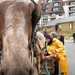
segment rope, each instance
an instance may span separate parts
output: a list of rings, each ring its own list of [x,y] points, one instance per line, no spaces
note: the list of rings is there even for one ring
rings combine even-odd
[[[46,59],[44,62],[44,66],[39,74],[40,75],[42,75],[42,72],[45,68],[46,70],[46,75],[50,75],[49,71],[48,70],[47,63]]]
[[[46,75],[50,75],[49,70],[48,72],[47,61],[45,61],[45,65],[46,71]]]

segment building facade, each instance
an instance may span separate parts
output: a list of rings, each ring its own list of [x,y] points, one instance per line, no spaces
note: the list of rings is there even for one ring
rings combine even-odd
[[[61,0],[39,0],[38,3],[41,7],[41,18],[38,24],[41,28],[42,27],[49,22],[55,19],[57,19],[67,17],[75,16],[75,0],[63,0],[65,1]]]

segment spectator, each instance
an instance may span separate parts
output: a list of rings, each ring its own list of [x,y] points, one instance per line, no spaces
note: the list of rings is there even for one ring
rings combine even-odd
[[[73,34],[73,43],[75,43],[75,31]]]
[[[55,68],[54,75],[59,75],[59,61],[57,60],[53,63],[55,64]],[[50,34],[51,38],[57,38],[57,33],[55,32],[51,32]]]
[[[50,35],[52,38],[57,38],[57,33],[55,32],[51,32]]]
[[[47,29],[45,29],[43,33],[44,37],[48,34]]]
[[[56,38],[51,38],[53,37],[48,35],[44,38],[46,38],[47,46],[47,52],[52,56],[54,56],[59,59],[60,68],[61,74],[62,75],[68,75],[68,66],[67,62],[66,53],[63,45],[62,42],[61,42]],[[50,35],[52,35],[51,32]]]
[[[63,44],[64,46],[64,36],[61,32],[59,35],[59,39]]]

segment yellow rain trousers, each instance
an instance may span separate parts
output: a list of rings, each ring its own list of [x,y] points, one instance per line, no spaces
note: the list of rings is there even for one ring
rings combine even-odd
[[[56,50],[55,57],[59,59],[60,70],[63,74],[64,72],[64,75],[68,75],[68,64],[66,56],[66,53],[63,45],[62,42],[61,42],[56,38],[55,37],[50,45],[47,45],[47,52],[50,54],[52,54],[52,50]]]
[[[64,75],[68,75],[68,63],[65,55],[64,56],[60,54],[60,55],[57,56],[59,57],[59,65],[60,65],[60,71],[65,74]],[[60,57],[59,56],[60,56]]]

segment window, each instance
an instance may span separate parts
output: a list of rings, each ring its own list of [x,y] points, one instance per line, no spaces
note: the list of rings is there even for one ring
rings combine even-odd
[[[60,3],[54,3],[53,6],[60,6]]]
[[[57,15],[54,13],[50,15],[53,17]]]
[[[49,4],[47,4],[46,3],[45,8],[48,8],[49,6]]]
[[[45,9],[44,12],[47,12],[48,10],[49,9]]]
[[[71,11],[75,11],[75,7],[70,7],[69,10]]]
[[[71,2],[69,2],[69,5],[75,5],[75,1]]]
[[[61,28],[61,25],[59,25],[59,28]]]
[[[72,29],[72,24],[70,24],[70,29]]]
[[[55,1],[57,0],[53,0],[51,1]]]
[[[69,15],[71,16],[75,16],[75,11],[74,13],[70,13]]]
[[[62,16],[62,13],[57,13],[57,15]]]
[[[43,19],[43,23],[44,23],[48,22],[48,19]]]
[[[43,14],[45,15],[42,15],[43,18],[48,18],[48,14]]]
[[[52,2],[52,0],[47,0],[47,2]]]
[[[61,7],[57,7],[59,8],[54,8],[51,10],[56,11],[61,10]]]

